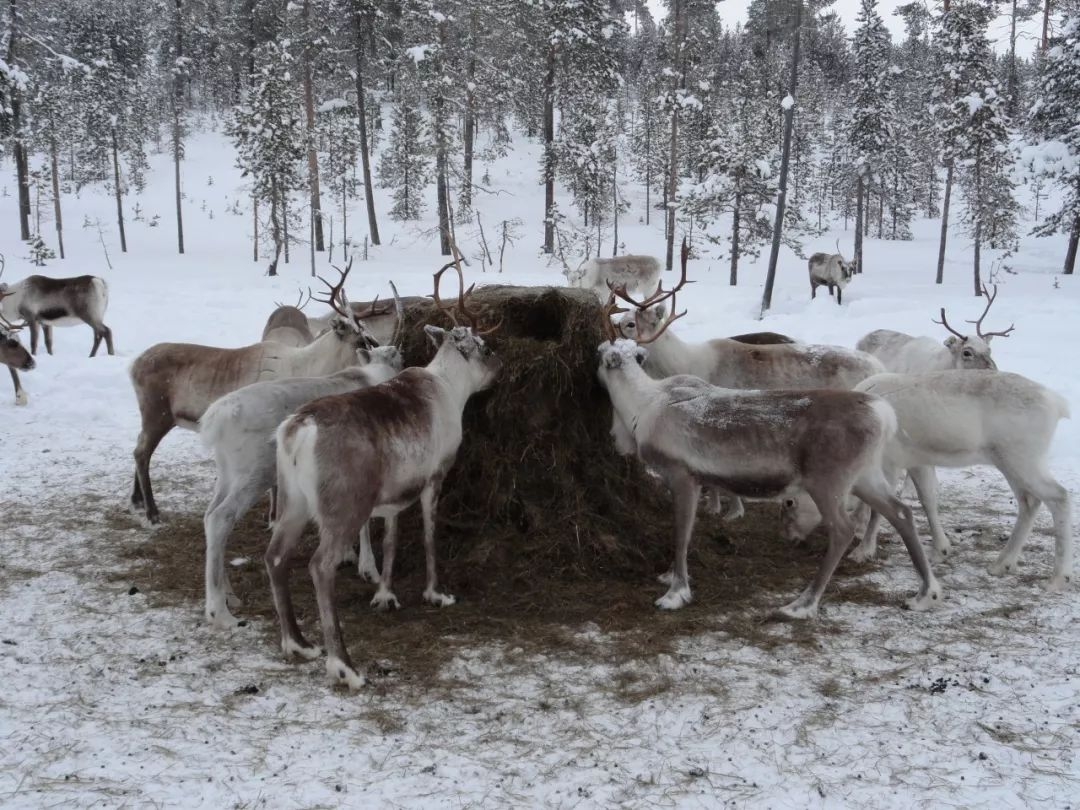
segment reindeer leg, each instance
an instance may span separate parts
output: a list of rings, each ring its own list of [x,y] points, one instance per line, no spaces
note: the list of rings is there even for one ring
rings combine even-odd
[[[383,563],[378,589],[371,602],[372,607],[378,610],[387,610],[401,607],[391,588],[392,582],[392,572],[395,553],[397,526],[397,515],[385,517],[385,526],[383,542]]]
[[[28,402],[28,398],[24,389],[22,388],[19,376],[14,368],[9,367],[9,371],[13,381],[15,394],[15,404],[18,406],[25,406]]]
[[[302,496],[298,494],[287,499],[268,546],[264,559],[269,576],[272,594],[281,632],[281,648],[287,660],[297,656],[305,660],[315,660],[322,651],[305,640],[297,624],[288,582],[290,563],[297,549],[302,533],[310,518],[308,507]]]
[[[49,355],[53,355],[53,327],[43,322],[42,327],[44,335],[44,339],[46,350]]]
[[[442,480],[437,478],[431,480],[421,493],[420,497],[423,516],[427,582],[423,597],[428,603],[441,607],[453,605],[456,601],[455,596],[438,592],[438,585],[435,540],[434,536],[435,522],[435,517]]]
[[[943,530],[938,511],[938,481],[933,467],[915,467],[908,471],[910,479],[915,487],[918,498],[926,515],[932,537],[932,562],[937,563],[943,562],[949,555],[951,550],[951,545]]]
[[[895,483],[887,481],[881,474],[864,479],[857,483],[854,489],[856,496],[863,500],[876,512],[884,516],[900,534],[915,568],[922,581],[922,586],[917,595],[905,600],[905,607],[917,611],[926,611],[941,602],[942,591],[931,569],[917,534],[911,509],[894,495]]]
[[[115,355],[113,340],[111,329],[102,323],[100,328],[105,340],[107,349],[107,353],[111,356]]]
[[[342,636],[335,598],[337,568],[343,558],[345,550],[352,542],[358,531],[352,520],[335,519],[331,522],[325,520],[320,528],[320,543],[309,563],[309,570],[314,583],[325,647],[327,653],[326,672],[333,681],[354,691],[365,685],[365,678],[355,669]]]
[[[841,306],[842,300],[842,288],[838,286],[836,296],[837,304]]]
[[[655,601],[657,607],[670,610],[678,609],[690,603],[692,598],[687,567],[687,553],[696,516],[696,512],[702,489],[692,478],[686,477],[672,482],[675,517],[675,557],[671,572],[671,579],[667,593]]]
[[[228,629],[241,624],[229,611],[230,603],[234,606],[240,602],[232,592],[225,562],[227,540],[238,519],[245,514],[258,499],[261,487],[257,483],[229,491],[221,476],[214,497],[204,516],[204,529],[206,538],[205,615],[207,623],[219,629]]]
[[[377,582],[380,578],[380,573],[371,548],[370,529],[370,520],[360,529],[360,549],[358,559],[358,574],[361,579],[370,582]]]
[[[24,319],[26,320],[30,333],[30,341],[31,355],[36,355],[38,340],[38,332],[39,326],[37,320],[33,318],[27,318],[24,314]]]
[[[94,328],[94,337],[91,351],[89,357],[93,358],[96,354],[102,340],[102,335]]]
[[[145,506],[145,516],[152,525],[160,522],[160,516],[153,497],[149,473],[150,458],[160,442],[175,424],[170,413],[166,412],[163,418],[149,425],[145,425],[139,435],[134,453],[136,465],[136,477],[131,502],[134,509],[141,510]]]
[[[812,618],[817,615],[820,600],[838,564],[852,542],[853,530],[853,523],[843,506],[843,498],[834,492],[808,491],[819,511],[829,535],[829,545],[825,556],[814,579],[795,600],[777,610],[775,614],[777,618],[794,620]]]

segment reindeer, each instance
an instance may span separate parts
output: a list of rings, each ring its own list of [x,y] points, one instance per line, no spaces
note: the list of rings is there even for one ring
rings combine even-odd
[[[965,321],[975,325],[976,332],[974,336],[964,334],[952,328],[947,321],[944,308],[940,309],[941,321],[932,321],[944,326],[952,335],[941,344],[929,337],[914,337],[903,333],[882,329],[867,334],[856,344],[856,348],[878,357],[888,371],[900,373],[914,373],[953,369],[998,369],[991,355],[990,340],[996,336],[1007,337],[1016,327],[1012,325],[1003,331],[982,332],[981,325],[997,296],[997,284],[991,294],[984,284],[983,293],[988,299],[982,315],[975,321]]]
[[[952,549],[938,518],[936,481],[931,475],[935,466],[962,467],[984,464],[1000,469],[1016,497],[1019,513],[1008,542],[990,569],[990,574],[1001,575],[1014,570],[1040,504],[1046,503],[1054,520],[1055,556],[1052,576],[1046,585],[1047,591],[1061,591],[1073,578],[1070,493],[1048,472],[1047,457],[1058,420],[1070,417],[1068,403],[1061,396],[1020,375],[992,370],[973,370],[963,374],[946,371],[911,374],[881,374],[864,381],[856,389],[881,397],[892,406],[898,417],[899,431],[889,442],[882,458],[886,478],[894,483],[904,470],[910,474],[929,522],[935,559],[945,559]],[[820,520],[813,505],[801,498],[786,498],[782,511],[785,536],[795,539],[807,535]],[[872,515],[861,543],[850,555],[858,561],[874,558],[879,518]]]
[[[22,327],[11,322],[2,313],[2,301],[8,294],[0,291],[0,362],[8,367],[14,385],[16,406],[25,406],[28,402],[28,397],[21,385],[17,370],[29,371],[34,369],[36,364],[32,356],[22,345],[17,337],[17,333]]]
[[[323,280],[330,292],[326,300],[340,315],[330,330],[306,347],[297,348],[271,342],[262,342],[241,348],[229,349],[192,344],[160,343],[146,350],[131,364],[130,375],[141,413],[141,429],[134,452],[136,471],[131,501],[132,508],[145,514],[151,525],[161,520],[152,493],[149,471],[150,458],[161,440],[175,425],[197,431],[199,419],[212,402],[225,394],[255,382],[301,376],[319,376],[333,373],[357,364],[357,350],[372,347],[360,318],[348,306],[342,286],[351,268],[351,263],[334,286]]]
[[[103,338],[109,355],[114,355],[114,350],[111,330],[104,323],[103,318],[108,304],[108,291],[106,283],[102,278],[88,275],[76,277],[55,279],[39,275],[32,275],[10,285],[0,283],[0,293],[5,294],[0,307],[0,314],[11,320],[21,318],[29,325],[31,353],[36,355],[39,323],[44,332],[45,346],[48,354],[52,354],[52,326],[68,326],[81,322],[90,325],[95,333],[90,357],[95,357]]]
[[[223,629],[236,626],[237,622],[228,609],[226,592],[231,593],[225,563],[225,551],[228,538],[237,520],[247,512],[263,491],[274,488],[276,481],[275,444],[267,439],[284,420],[301,406],[318,398],[357,390],[385,382],[401,371],[403,364],[400,350],[394,345],[359,351],[360,365],[323,377],[302,377],[254,383],[227,394],[214,402],[200,420],[200,437],[204,445],[213,451],[218,474],[217,483],[204,517],[207,550],[205,615],[209,624]],[[364,578],[374,582],[380,576],[371,551],[367,524],[362,528],[358,572]]]
[[[269,316],[260,339],[264,342],[275,342],[298,348],[309,345],[314,339],[307,316],[302,311],[312,296],[309,289],[307,302],[301,293],[296,305],[285,305],[277,302],[275,311]]]
[[[836,301],[839,306],[842,300],[842,292],[849,282],[856,271],[855,263],[847,261],[842,255],[837,241],[837,254],[814,253],[808,261],[808,266],[812,295],[812,299],[816,298],[816,289],[820,286],[827,286],[829,294],[833,295],[834,287],[836,291]]]
[[[624,287],[633,292],[648,293],[655,289],[660,277],[660,266],[656,257],[641,255],[626,255],[610,258],[593,258],[583,261],[575,271],[565,265],[563,273],[569,286],[590,289],[596,293],[601,302],[607,298],[610,286]]]
[[[456,325],[448,331],[428,324],[423,328],[438,351],[425,368],[410,368],[381,385],[310,402],[281,424],[277,432],[277,480],[282,509],[265,557],[281,631],[281,646],[285,656],[313,660],[322,652],[303,638],[295,618],[288,581],[290,563],[307,522],[313,517],[319,526],[319,544],[308,566],[315,588],[327,657],[326,670],[332,680],[356,690],[365,682],[352,663],[341,634],[334,596],[336,569],[360,528],[375,514],[387,520],[380,585],[371,604],[384,609],[398,605],[391,588],[398,513],[419,498],[423,514],[427,577],[424,599],[438,606],[452,605],[455,598],[438,590],[434,537],[435,512],[441,485],[454,461],[462,438],[462,412],[470,396],[492,385],[501,365],[484,341],[476,315],[468,310],[459,260],[435,273],[435,306],[447,311],[438,296],[441,273],[455,265],[460,280],[457,312],[449,311],[455,325],[459,314],[469,319],[470,326]]]
[[[919,592],[905,603],[913,610],[927,610],[941,598],[941,592],[919,543],[910,509],[894,496],[880,468],[885,444],[896,431],[896,416],[889,405],[877,397],[859,392],[830,390],[734,390],[713,385],[697,377],[682,374],[657,381],[641,367],[649,354],[642,341],[618,340],[609,318],[616,301],[612,292],[602,318],[608,341],[599,345],[599,377],[613,404],[613,432],[619,452],[634,454],[662,477],[673,493],[675,517],[675,558],[671,570],[660,578],[670,588],[655,604],[662,609],[680,609],[692,600],[687,568],[687,553],[702,487],[708,486],[738,497],[774,498],[805,491],[823,513],[829,533],[829,548],[814,580],[797,598],[777,611],[785,619],[813,618],[830,578],[851,541],[853,524],[841,504],[850,492],[887,517],[901,535],[923,584]],[[636,306],[642,309],[674,294],[660,291]],[[623,289],[617,295],[628,300]]]

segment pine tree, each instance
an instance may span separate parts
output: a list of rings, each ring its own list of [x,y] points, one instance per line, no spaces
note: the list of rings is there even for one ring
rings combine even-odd
[[[1034,155],[1037,170],[1043,176],[1052,178],[1064,191],[1061,207],[1036,228],[1035,233],[1044,236],[1067,231],[1069,238],[1064,265],[1065,274],[1074,274],[1080,231],[1080,119],[1076,113],[1080,108],[1080,9],[1075,9],[1064,22],[1061,36],[1046,53],[1035,102],[1030,113],[1031,128],[1041,140]]]
[[[382,155],[378,170],[381,187],[393,189],[394,203],[389,215],[396,220],[417,220],[424,208],[423,195],[431,169],[430,129],[421,112],[420,93],[414,71],[403,70],[398,77],[391,114],[391,127],[388,145]]]
[[[253,196],[257,203],[267,203],[270,207],[270,228],[275,254],[268,268],[268,275],[276,275],[278,262],[286,244],[288,204],[290,194],[301,187],[300,162],[305,153],[305,139],[300,115],[301,105],[293,75],[295,60],[284,46],[275,41],[269,41],[255,48],[255,72],[251,89],[244,95],[242,103],[236,107],[228,131],[237,149],[237,163],[244,175],[252,178]]]

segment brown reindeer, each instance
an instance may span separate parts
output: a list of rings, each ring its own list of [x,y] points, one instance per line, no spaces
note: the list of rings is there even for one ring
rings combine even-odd
[[[369,348],[372,343],[360,319],[347,305],[343,290],[351,263],[334,286],[324,281],[330,291],[328,298],[323,300],[341,313],[330,330],[309,345],[299,348],[272,342],[262,342],[240,348],[230,349],[191,344],[164,343],[153,346],[136,358],[130,372],[142,419],[142,424],[135,451],[136,471],[131,503],[135,510],[144,511],[150,524],[159,522],[159,514],[153,497],[149,473],[150,458],[163,437],[176,426],[197,431],[199,420],[209,405],[220,396],[255,382],[292,377],[326,376],[357,364],[358,350]]]
[[[455,326],[448,331],[431,325],[423,327],[438,351],[427,367],[407,369],[386,383],[354,392],[321,398],[303,406],[277,430],[277,479],[281,511],[265,556],[281,632],[281,647],[286,656],[313,660],[322,652],[304,639],[296,622],[288,580],[290,562],[306,525],[313,517],[319,526],[319,544],[308,566],[315,588],[327,657],[326,670],[333,681],[355,690],[366,682],[353,665],[342,638],[334,596],[336,570],[360,530],[373,515],[386,518],[381,584],[371,604],[384,609],[399,604],[391,589],[398,513],[419,499],[423,515],[427,576],[424,600],[441,607],[454,604],[454,597],[439,591],[436,568],[434,522],[440,488],[454,462],[462,437],[462,411],[471,395],[492,385],[501,365],[483,339],[475,314],[468,311],[459,263],[459,304],[451,317],[466,316],[471,326]],[[435,274],[435,304],[445,310],[438,296],[439,278],[450,265]]]
[[[614,292],[601,318],[609,340],[599,345],[599,377],[613,404],[613,435],[619,452],[636,455],[663,478],[673,493],[675,512],[675,559],[671,570],[660,578],[670,588],[655,604],[664,609],[680,609],[691,600],[686,556],[703,486],[735,496],[770,499],[805,491],[818,507],[829,534],[829,548],[814,580],[797,598],[777,612],[786,619],[813,617],[829,580],[851,542],[854,526],[844,507],[845,498],[852,492],[891,522],[902,537],[923,584],[918,594],[907,601],[909,609],[924,610],[938,602],[941,592],[919,542],[910,509],[894,496],[881,468],[886,442],[897,432],[896,414],[886,402],[867,393],[831,390],[733,390],[712,385],[697,377],[681,374],[661,380],[653,379],[642,367],[649,350],[628,340],[617,340],[609,317],[615,306]],[[640,304],[620,290],[618,295],[640,307],[655,304],[673,295],[659,291]]]
[[[21,385],[17,370],[29,371],[35,369],[35,362],[32,356],[20,342],[16,334],[22,327],[7,320],[4,316],[0,313],[0,362],[8,367],[14,385],[15,395],[15,405],[20,406],[28,404],[28,397]],[[2,312],[2,301],[8,294],[0,291],[0,312]]]

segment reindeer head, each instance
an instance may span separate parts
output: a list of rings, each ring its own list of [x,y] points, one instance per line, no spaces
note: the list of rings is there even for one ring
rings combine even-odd
[[[21,343],[17,335],[21,326],[12,323],[0,313],[0,363],[15,369],[28,371],[34,369],[36,364],[32,356]],[[0,289],[0,312],[2,312],[2,301],[10,294]]]
[[[686,311],[675,314],[675,296],[689,282],[686,277],[689,248],[685,237],[681,249],[681,276],[679,282],[669,291],[663,290],[662,282],[658,283],[656,291],[640,302],[629,295],[625,285],[614,287],[608,283],[612,295],[605,310],[605,315],[610,321],[610,316],[617,312],[627,312],[618,322],[618,328],[624,337],[632,339],[640,345],[646,345],[658,339],[674,321],[686,315]],[[632,309],[628,311],[614,308],[615,296],[632,305]],[[666,317],[668,312],[665,302],[671,298],[671,317]]]
[[[564,262],[564,269],[561,271],[567,280],[568,286],[575,287],[580,286],[586,274],[586,270],[587,266],[591,260],[587,259],[580,263],[576,269],[572,269],[569,265]]]
[[[378,343],[365,329],[362,319],[377,314],[383,314],[378,311],[378,296],[367,310],[362,312],[355,311],[350,305],[344,290],[344,285],[352,266],[353,261],[351,257],[345,271],[335,266],[340,277],[336,284],[331,284],[320,276],[318,278],[329,290],[327,298],[317,298],[308,290],[308,300],[315,300],[329,305],[338,316],[330,320],[330,327],[339,339],[350,342],[356,350],[378,347]],[[395,301],[397,296],[395,289]]]
[[[401,371],[404,366],[403,356],[399,348],[394,345],[371,348],[363,348],[357,349],[357,356],[361,365],[380,364],[389,366],[396,371]]]
[[[502,367],[502,363],[494,354],[483,338],[501,328],[502,321],[485,330],[480,330],[479,313],[469,310],[467,302],[475,286],[470,286],[466,291],[460,260],[456,245],[452,245],[456,260],[449,263],[434,274],[434,290],[433,297],[436,307],[448,315],[454,325],[450,330],[429,324],[424,326],[424,331],[437,349],[437,353],[454,352],[465,361],[471,389],[475,391],[483,390],[491,386]],[[457,304],[444,304],[439,295],[440,276],[452,267],[456,269],[459,280],[459,290]],[[469,326],[460,325],[458,321],[459,315],[469,321]]]
[[[932,321],[943,326],[953,334],[944,341],[944,345],[951,351],[955,368],[964,369],[984,369],[997,370],[997,366],[991,355],[990,341],[996,336],[1006,337],[1015,329],[1014,325],[1001,332],[982,332],[981,325],[997,295],[997,285],[991,294],[984,285],[981,290],[988,300],[983,312],[977,321],[966,320],[976,326],[976,336],[965,335],[952,328],[947,321],[944,308],[940,309],[941,321]]]

